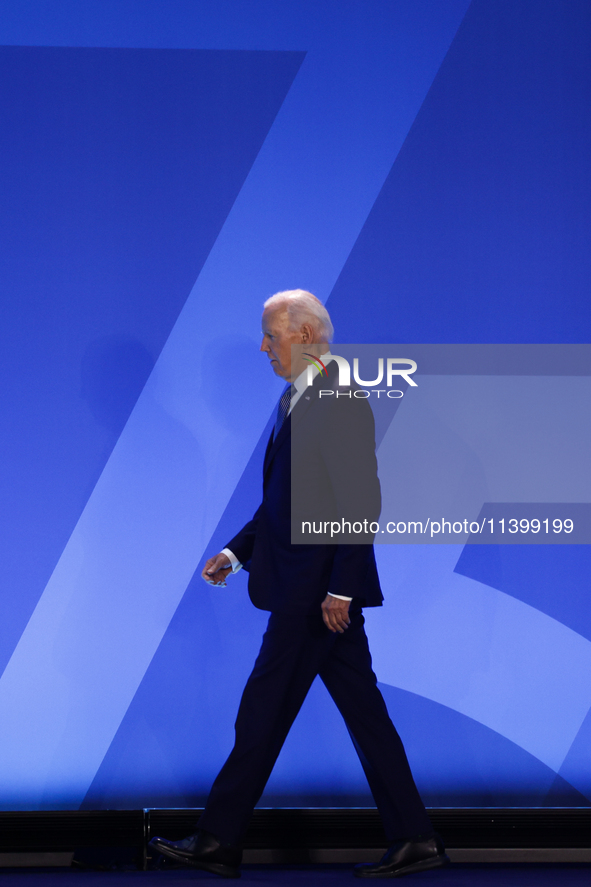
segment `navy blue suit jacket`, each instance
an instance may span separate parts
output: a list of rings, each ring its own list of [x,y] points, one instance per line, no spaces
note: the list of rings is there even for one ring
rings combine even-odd
[[[375,429],[372,411],[366,401],[354,396],[355,388],[338,388],[336,362],[330,362],[328,378],[318,375],[313,384],[301,396],[275,438],[271,435],[265,455],[263,473],[263,501],[254,516],[227,545],[249,572],[249,594],[255,607],[277,613],[316,614],[328,592],[353,597],[353,606],[380,606],[383,600],[377,570],[371,534],[339,537],[330,543],[330,536],[314,536],[321,544],[292,544],[292,498],[298,527],[301,519],[320,520],[377,520],[380,509],[380,492],[375,455]],[[335,391],[333,396],[319,396],[322,389]],[[349,538],[365,540],[364,544],[348,543]]]

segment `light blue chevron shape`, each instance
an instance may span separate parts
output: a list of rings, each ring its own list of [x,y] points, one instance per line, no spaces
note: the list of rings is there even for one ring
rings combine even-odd
[[[463,546],[450,545],[428,546],[380,546],[377,550],[379,567],[391,579],[383,612],[366,611],[375,671],[381,681],[439,702],[484,724],[509,739],[558,772],[591,706],[591,683],[582,677],[591,673],[591,643],[570,628],[509,595],[453,572]]]
[[[309,50],[304,63],[118,443],[0,681],[0,769],[5,808],[75,807],[82,801],[234,489],[271,411],[277,393],[270,386],[256,397],[249,377],[236,377],[252,409],[238,426],[229,421],[223,400],[203,388],[203,361],[213,348],[223,361],[247,336],[256,350],[261,302],[275,290],[301,286],[326,299],[373,204],[467,8],[469,0],[407,0],[338,4],[321,1],[280,5],[256,1],[232,3],[205,2],[178,6],[193,11],[187,19],[170,17],[170,4],[90,4],[95,45]],[[65,32],[49,20],[44,32],[26,33],[7,18],[7,42],[89,45],[86,28],[74,3]]]

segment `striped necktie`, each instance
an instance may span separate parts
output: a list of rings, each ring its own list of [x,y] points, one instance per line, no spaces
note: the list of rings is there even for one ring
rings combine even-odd
[[[293,384],[285,389],[280,399],[277,411],[277,417],[274,429],[274,438],[276,438],[289,412],[291,399],[295,393],[295,387]]]

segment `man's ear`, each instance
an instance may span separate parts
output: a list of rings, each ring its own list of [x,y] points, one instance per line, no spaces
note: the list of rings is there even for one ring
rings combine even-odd
[[[301,329],[302,343],[304,344],[312,342],[313,337],[313,331],[311,327],[307,324],[302,324]]]

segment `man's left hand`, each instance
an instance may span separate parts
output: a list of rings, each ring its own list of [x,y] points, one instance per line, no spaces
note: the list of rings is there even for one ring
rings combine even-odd
[[[323,619],[325,624],[331,632],[344,633],[350,623],[349,611],[350,601],[344,600],[327,595],[321,606]]]

